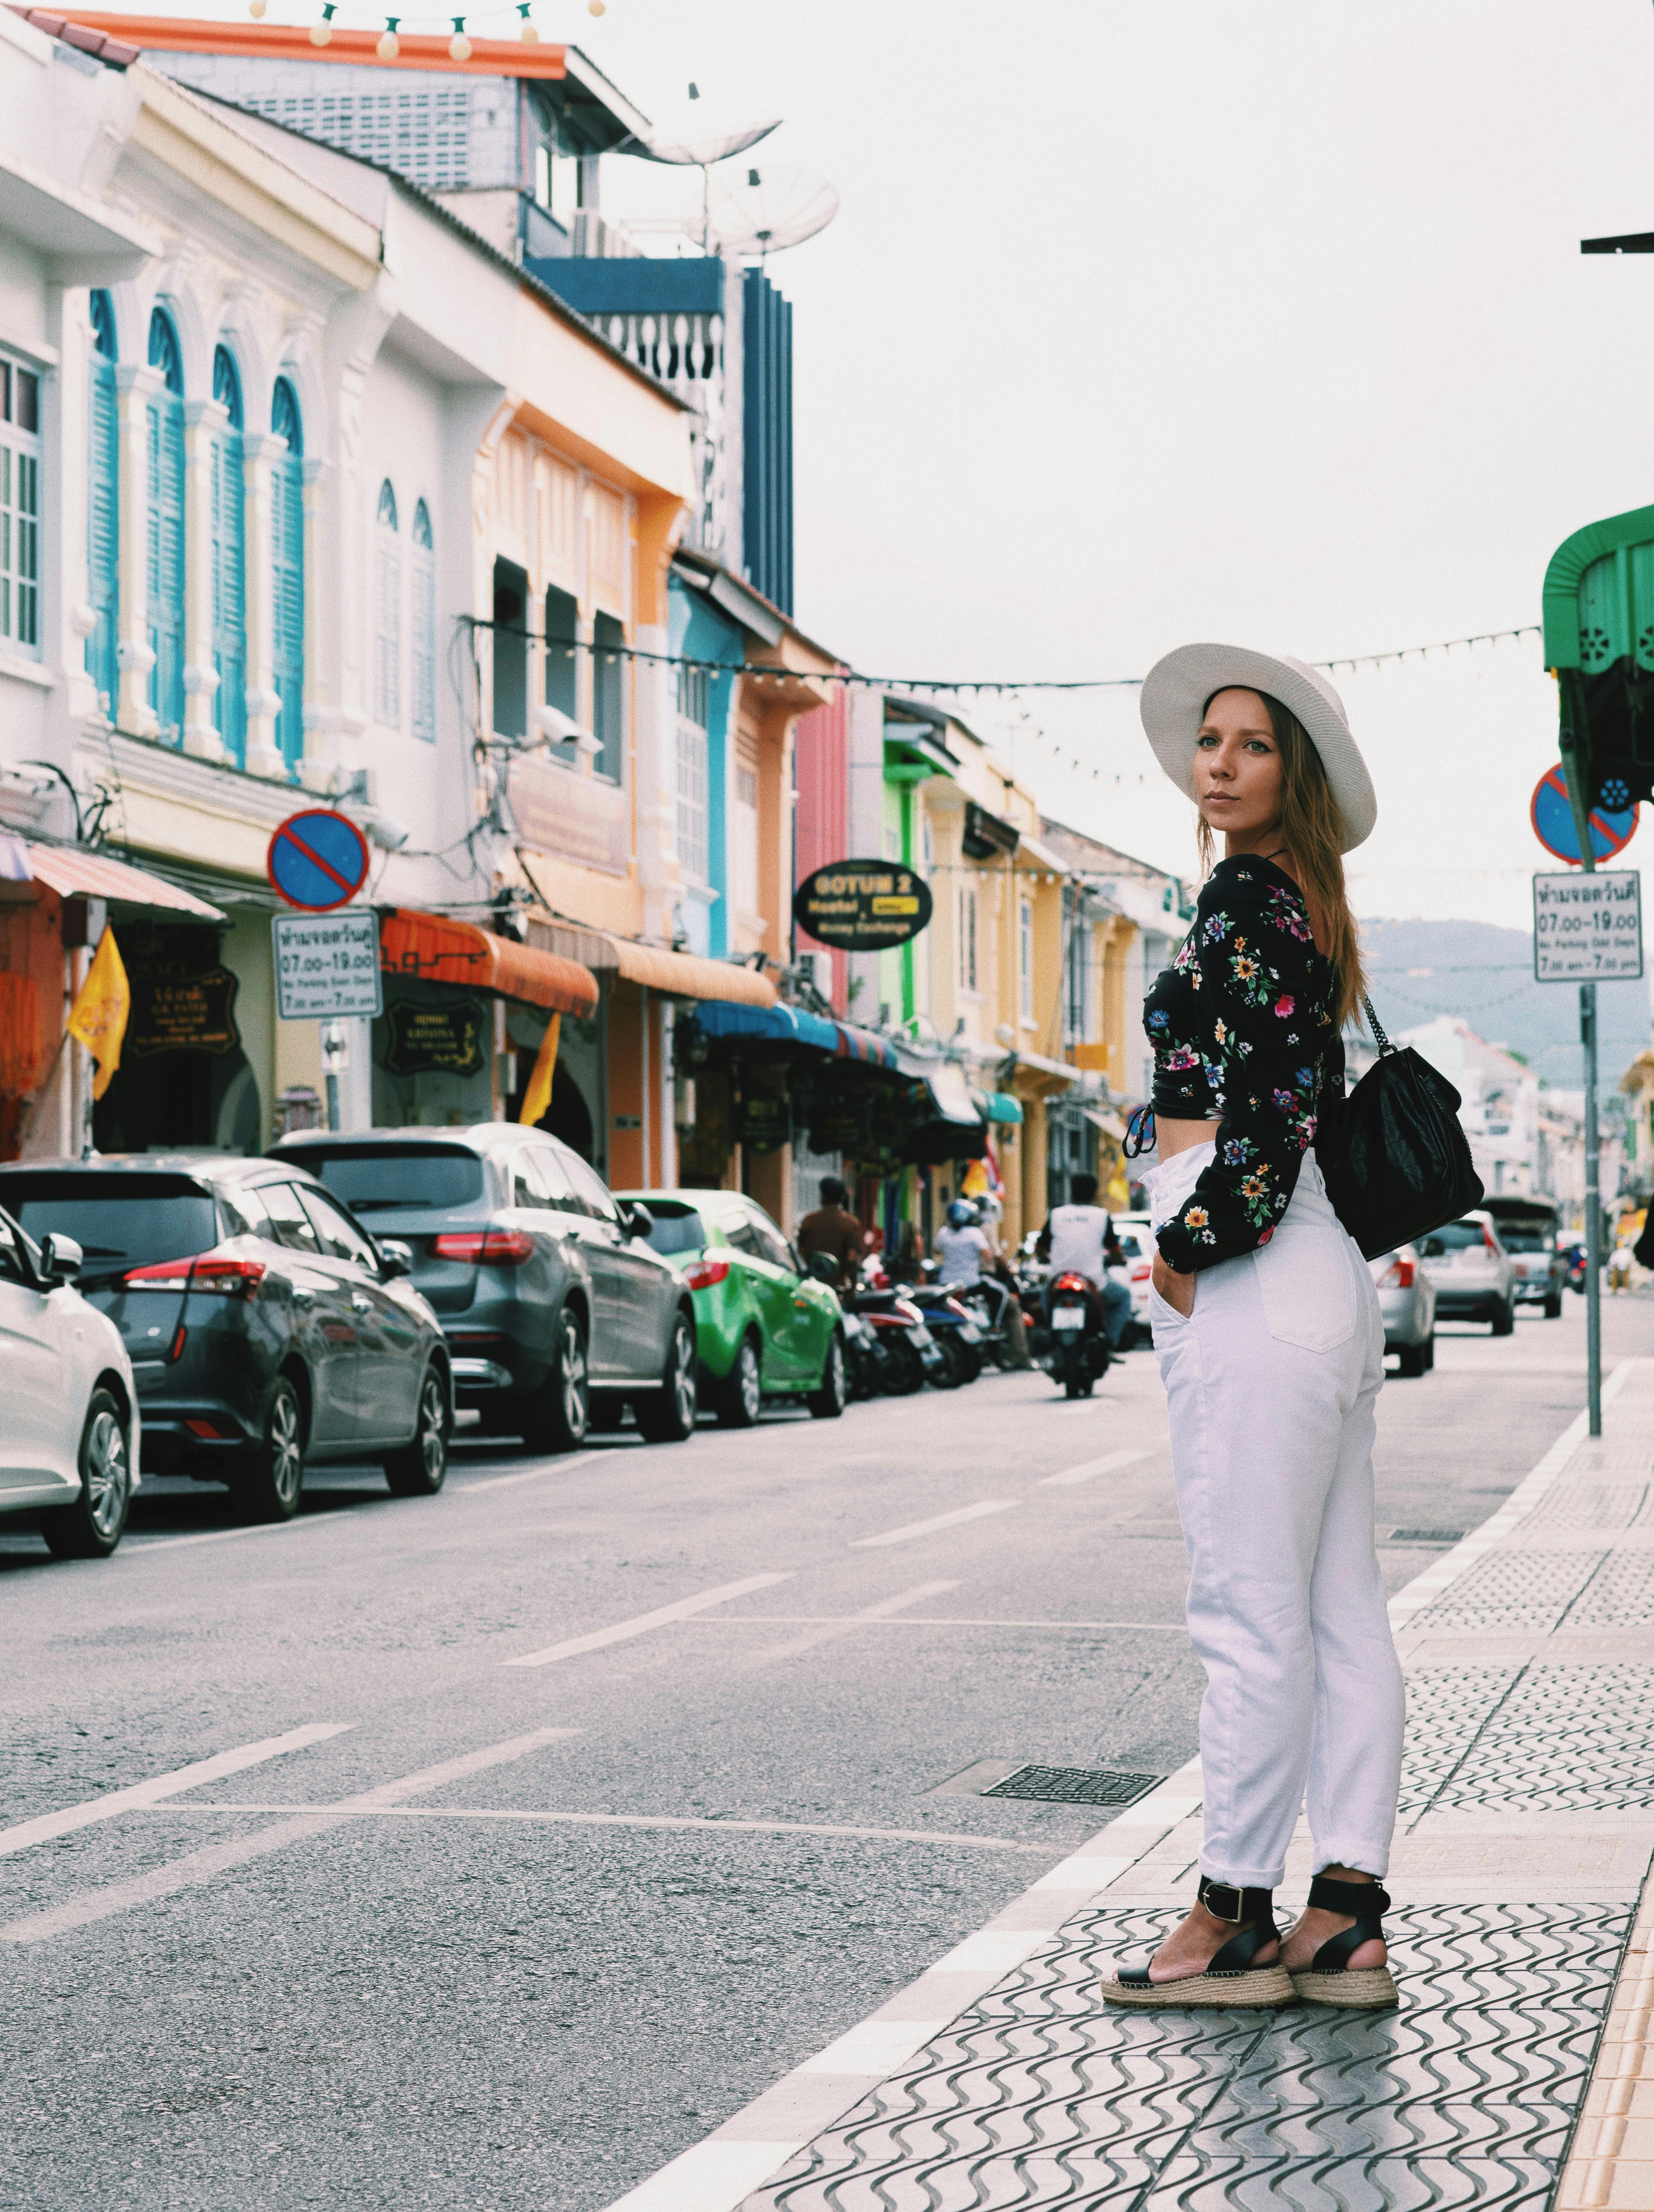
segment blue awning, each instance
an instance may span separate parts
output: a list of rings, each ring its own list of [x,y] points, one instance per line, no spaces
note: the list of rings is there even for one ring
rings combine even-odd
[[[855,1059],[893,1069],[897,1064],[892,1046],[874,1034],[819,1017],[804,1010],[784,1005],[764,1008],[718,1001],[700,1003],[694,1016],[706,1036],[717,1039],[744,1039],[775,1044],[791,1044],[841,1058]]]
[[[978,1091],[972,1092],[973,1099],[984,1120],[987,1122],[1021,1126],[1024,1119],[1021,1104],[1014,1096],[999,1091]]]

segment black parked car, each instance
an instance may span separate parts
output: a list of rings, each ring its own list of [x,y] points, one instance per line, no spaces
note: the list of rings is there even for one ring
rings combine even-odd
[[[442,1487],[452,1421],[450,1360],[439,1327],[425,1301],[407,1281],[409,1255],[392,1243],[379,1246],[325,1189],[295,1164],[188,1153],[106,1156],[84,1161],[0,1166],[0,1201],[36,1241],[51,1231],[76,1239],[84,1253],[78,1289],[117,1325],[131,1363],[141,1410],[144,1470],[225,1482],[250,1517],[282,1520],[298,1510],[305,1462],[379,1459],[394,1493],[429,1496]]]
[[[494,1121],[461,1129],[301,1133],[282,1139],[269,1158],[305,1164],[353,1209],[411,1249],[413,1280],[439,1316],[449,1345],[457,1403],[477,1409],[486,1432],[521,1436],[533,1449],[574,1449],[596,1422],[615,1419],[628,1400],[643,1437],[652,1442],[680,1441],[694,1430],[697,1395],[697,1338],[693,1299],[680,1274],[646,1242],[654,1223],[645,1206],[614,1199],[600,1176],[570,1148],[537,1129]]]

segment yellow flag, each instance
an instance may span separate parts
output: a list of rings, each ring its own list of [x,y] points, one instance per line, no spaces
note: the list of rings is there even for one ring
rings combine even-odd
[[[66,1024],[68,1033],[86,1046],[97,1065],[92,1090],[94,1099],[102,1097],[119,1066],[121,1048],[130,1009],[130,989],[112,927],[106,927],[85,980],[75,1000]]]
[[[548,1109],[552,1096],[554,1074],[559,1048],[561,1014],[552,1014],[542,1043],[519,1114],[519,1125],[536,1126]]]

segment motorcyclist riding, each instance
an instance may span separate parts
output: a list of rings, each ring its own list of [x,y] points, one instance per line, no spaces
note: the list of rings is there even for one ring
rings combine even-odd
[[[936,1233],[935,1248],[940,1264],[939,1284],[943,1288],[972,1287],[981,1280],[984,1262],[992,1261],[992,1245],[979,1225],[977,1208],[968,1200],[956,1200],[948,1206],[945,1225]]]
[[[1091,1284],[1101,1304],[1104,1330],[1112,1352],[1118,1355],[1132,1322],[1132,1302],[1128,1286],[1107,1273],[1111,1262],[1123,1266],[1124,1256],[1115,1236],[1111,1214],[1095,1204],[1098,1180],[1089,1174],[1077,1174],[1070,1181],[1071,1204],[1053,1209],[1035,1244],[1036,1255],[1050,1263],[1052,1283],[1063,1273],[1082,1275]],[[1051,1310],[1051,1291],[1046,1293],[1047,1319]]]

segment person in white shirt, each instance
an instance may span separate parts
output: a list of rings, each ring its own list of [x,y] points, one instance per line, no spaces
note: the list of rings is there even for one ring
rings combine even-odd
[[[955,1200],[948,1208],[946,1224],[936,1233],[935,1249],[940,1264],[939,1285],[943,1288],[973,1288],[981,1279],[984,1262],[991,1259],[992,1249],[990,1240],[978,1224],[976,1208],[966,1200]]]
[[[1108,1273],[1109,1261],[1123,1258],[1108,1212],[1094,1204],[1098,1186],[1096,1177],[1085,1173],[1071,1178],[1071,1204],[1053,1209],[1036,1244],[1037,1255],[1049,1261],[1053,1281],[1060,1273],[1080,1273],[1094,1285],[1101,1301],[1105,1329],[1112,1350],[1118,1352],[1133,1318],[1130,1288]]]
[[[1616,1295],[1629,1291],[1631,1285],[1631,1269],[1634,1255],[1633,1248],[1627,1235],[1621,1233],[1609,1261],[1609,1280],[1611,1293]]]

